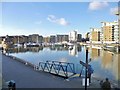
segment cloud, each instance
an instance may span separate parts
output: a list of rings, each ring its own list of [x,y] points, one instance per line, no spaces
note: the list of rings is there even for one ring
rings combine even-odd
[[[89,9],[92,10],[97,10],[107,7],[109,4],[108,3],[104,1],[105,2],[93,1],[89,3]]]
[[[38,24],[38,25],[42,23],[42,21],[38,21],[34,23],[37,24]]]
[[[53,15],[48,15],[47,20],[51,22],[57,22],[57,18]]]
[[[115,7],[113,8],[110,9],[111,14],[118,14],[118,7]]]
[[[54,23],[58,23],[57,24],[65,26],[69,25],[71,24],[64,19],[66,18],[56,18],[56,16],[52,15],[48,15],[47,20]]]

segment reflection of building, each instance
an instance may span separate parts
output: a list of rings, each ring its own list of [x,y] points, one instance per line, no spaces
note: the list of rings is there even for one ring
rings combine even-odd
[[[103,36],[102,39],[103,43],[116,43],[117,42],[118,44],[119,38],[119,32],[118,25],[118,21],[113,21],[115,22],[101,22],[102,24],[102,32]]]
[[[69,54],[72,56],[76,56],[78,54],[77,47],[75,44],[73,47],[69,47]]]
[[[4,52],[9,53],[19,53],[32,52],[40,52],[38,51],[43,50],[43,49],[42,45],[41,47],[29,47],[25,48],[21,47],[17,48],[10,48],[6,50],[4,50]]]
[[[82,49],[80,45],[77,46],[77,51],[80,52],[81,52]]]
[[[112,70],[114,74],[114,75],[116,78],[116,80],[120,80],[120,54],[114,54],[113,59],[112,66]]]
[[[104,68],[102,69],[106,69],[111,70],[111,74],[112,72],[114,76],[115,76],[116,80],[120,80],[120,54],[110,53],[112,52],[101,50],[101,58],[102,62],[101,60],[101,66]]]
[[[96,28],[91,28],[91,35],[90,39],[91,43],[100,43],[100,29]]]
[[[69,33],[69,42],[77,42],[77,31],[73,31]]]
[[[107,68],[105,69],[110,69],[111,67],[113,58],[113,54],[108,52],[109,51],[104,51],[103,49],[102,54],[102,67]]]
[[[100,49],[92,48],[90,48],[91,52],[90,53],[92,59],[95,59],[99,57],[100,55]]]

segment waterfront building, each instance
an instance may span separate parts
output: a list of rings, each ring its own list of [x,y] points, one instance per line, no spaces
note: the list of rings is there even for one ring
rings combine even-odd
[[[85,35],[86,42],[87,41],[91,40],[90,39],[90,32],[87,32]]]
[[[69,39],[69,35],[63,35],[63,41],[67,41],[68,43]]]
[[[100,40],[100,30],[102,29],[96,28],[89,28],[91,29],[90,40],[91,43],[101,43]]]
[[[69,40],[69,36],[67,35],[56,35],[56,42],[61,42],[61,43],[65,41],[68,42]]]
[[[29,42],[34,43],[42,43],[43,41],[43,36],[39,36],[39,34],[31,34],[33,35],[29,35]]]
[[[50,43],[55,43],[56,41],[56,36],[52,35],[50,37]]]
[[[73,31],[69,33],[69,42],[77,42],[77,31]]]
[[[77,34],[77,42],[81,42],[82,40],[82,35],[81,34]]]
[[[9,36],[7,35],[2,41],[2,46],[5,50],[6,49],[13,47],[13,42],[12,42],[14,37],[13,36]]]
[[[43,36],[41,34],[38,38],[38,42],[36,43],[43,43]]]
[[[119,11],[115,14],[118,16],[118,30],[119,32],[118,31],[119,35],[119,43],[120,41],[120,11]],[[118,6],[120,3],[120,1],[119,3]],[[118,9],[119,10],[120,10],[120,8]]]
[[[45,43],[49,43],[50,41],[50,37],[43,37],[43,42]]]
[[[105,43],[109,43],[107,44],[114,43],[118,43],[119,41],[119,32],[118,25],[118,21],[113,21],[115,22],[101,22],[102,24],[102,31],[103,37],[101,38],[104,44]]]
[[[16,44],[21,44],[28,43],[29,42],[28,37],[29,36],[21,35],[19,36],[13,36],[13,43]]]
[[[0,39],[0,44],[2,44],[2,42],[5,37],[6,36],[1,36]]]
[[[65,35],[57,35],[56,37],[56,41],[59,42],[61,42],[62,44],[63,40],[63,36]]]

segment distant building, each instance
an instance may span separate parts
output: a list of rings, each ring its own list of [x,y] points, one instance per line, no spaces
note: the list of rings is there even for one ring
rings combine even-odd
[[[13,36],[9,36],[7,35],[2,41],[2,47],[5,49],[12,48],[13,46],[13,39],[14,37]]]
[[[77,42],[81,42],[82,40],[82,35],[81,34],[77,34]]]
[[[30,42],[29,41],[28,36],[22,35],[18,36],[13,36],[13,43],[16,44],[22,44]]]
[[[100,30],[102,29],[94,28],[89,28],[91,29],[90,40],[91,43],[101,43],[100,40]]]
[[[50,43],[55,43],[56,41],[56,36],[52,35],[50,37]]]
[[[91,40],[90,39],[90,32],[87,32],[85,35],[86,42],[87,41]]]
[[[50,37],[44,37],[43,40],[44,43],[50,43]]]
[[[119,18],[120,17],[120,11],[117,12],[116,15],[118,16],[118,31],[119,31],[119,43],[120,43],[120,18]],[[120,5],[120,1],[118,5]],[[120,7],[120,6],[119,6]],[[120,10],[120,9],[119,9]]]
[[[38,43],[43,43],[43,36],[41,34],[38,38]]]
[[[102,24],[102,32],[103,36],[102,39],[103,43],[118,43],[119,41],[120,33],[118,23],[118,21],[113,21],[115,22],[101,22]]]
[[[67,35],[57,35],[56,38],[56,42],[60,42],[67,41],[68,43],[69,39],[69,36]]]
[[[57,35],[56,37],[56,41],[59,42],[63,42],[63,35]]]
[[[42,43],[43,41],[43,36],[39,36],[39,34],[31,34],[33,35],[29,35],[29,42],[34,43]]]
[[[69,35],[63,35],[63,41],[67,41],[68,43],[69,39]]]
[[[77,42],[77,31],[73,31],[69,33],[69,42]]]
[[[2,42],[5,37],[6,36],[1,36],[0,39],[0,44],[2,44]]]

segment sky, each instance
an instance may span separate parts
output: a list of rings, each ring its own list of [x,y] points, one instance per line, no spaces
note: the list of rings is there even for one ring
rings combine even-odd
[[[39,34],[45,36],[60,34],[70,34],[68,33],[72,31],[75,30],[84,36],[85,33],[90,32],[90,28],[101,28],[101,22],[103,21],[112,22],[118,19],[119,18],[115,15],[114,14],[118,8],[118,3],[116,2],[106,2],[92,1],[90,2],[1,2],[0,5],[1,10],[0,19],[1,20],[0,25],[0,36],[11,35],[20,35]]]

